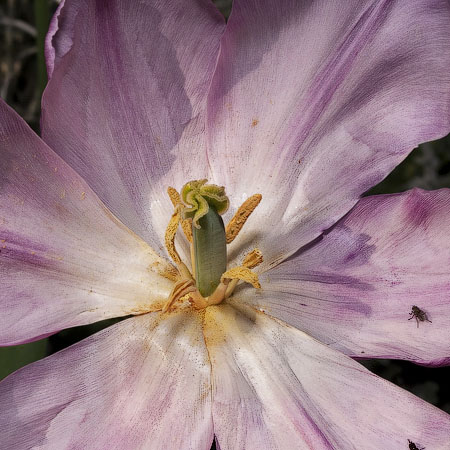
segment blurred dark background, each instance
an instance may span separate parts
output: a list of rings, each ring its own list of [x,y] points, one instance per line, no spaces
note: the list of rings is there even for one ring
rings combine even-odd
[[[58,5],[58,0],[0,0],[0,96],[18,112],[39,133],[40,97],[46,81],[43,53],[43,41],[48,25],[48,21]],[[434,189],[450,186],[450,136],[440,140],[420,145],[390,176],[367,194],[374,194],[399,192],[415,187]],[[432,369],[414,365],[403,361],[381,360],[371,360],[363,362],[370,370],[421,397],[427,401],[450,413],[450,367]],[[22,366],[66,347],[115,322],[111,320],[95,324],[63,331],[47,339],[30,344],[0,349],[0,379]],[[231,0],[215,0],[217,5],[227,18],[231,8]]]

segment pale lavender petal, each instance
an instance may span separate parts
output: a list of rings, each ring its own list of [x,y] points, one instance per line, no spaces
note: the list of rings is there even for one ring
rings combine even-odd
[[[381,180],[419,143],[440,137],[450,131],[450,3],[446,0],[349,0],[345,1],[333,0],[236,0],[223,38],[220,57],[208,101],[209,159],[215,181],[226,186],[232,197],[233,211],[245,197],[260,192],[264,199],[245,228],[247,236],[236,239],[233,245],[237,254],[250,242],[262,250],[267,265],[275,264],[317,236],[350,210],[362,193]]]
[[[13,345],[47,335],[64,328],[94,322],[104,319],[158,309],[167,297],[173,283],[161,275],[169,269],[167,262],[156,255],[150,247],[122,224],[109,212],[83,180],[34,133],[17,114],[0,100],[0,267],[1,279],[0,302],[0,345]]]
[[[2,432],[2,448],[13,449],[43,448],[48,449],[119,449],[176,449],[209,450],[213,439],[213,428],[211,411],[210,365],[202,334],[201,319],[197,314],[181,312],[163,318],[155,313],[129,319],[104,330],[54,355],[25,367],[5,379],[0,385],[0,428]]]
[[[442,365],[450,362],[450,189],[429,192],[415,189],[401,194],[368,197],[360,201],[351,212],[317,242],[301,250],[292,257],[261,277],[262,290],[258,295],[252,290],[242,291],[238,298],[242,301],[250,303],[310,334],[325,343],[353,357],[397,358],[415,361],[421,364]],[[425,313],[421,320],[411,313],[414,305]]]
[[[350,358],[320,343],[297,329],[290,327],[254,310],[248,311],[225,305],[207,308],[205,320],[205,337],[212,364],[213,408],[214,430],[222,450],[240,449],[253,450],[283,450],[291,448],[318,450],[346,449],[391,450],[408,449],[408,439],[420,448],[442,450],[450,449],[450,416],[411,394],[378,377]]]
[[[209,0],[160,2],[149,0],[136,2],[95,0],[67,1],[53,20],[47,40],[47,62],[52,75],[43,98],[42,134],[44,140],[82,176],[101,199],[122,222],[157,249],[164,251],[162,244],[165,229],[173,209],[165,191],[170,184],[178,189],[189,180],[208,176],[204,129],[205,125],[206,96],[217,58],[220,37],[224,28],[223,18]]]
[[[55,65],[55,61],[59,63],[60,58],[69,51],[72,45],[73,34],[69,32],[61,35],[58,39],[53,39],[61,26],[59,22],[64,20],[64,25],[65,29],[73,29],[73,21],[75,18],[78,11],[76,4],[68,11],[64,13],[64,18],[60,17],[61,11],[65,4],[65,0],[62,0],[58,6],[52,19],[49,25],[49,29],[45,39],[45,53],[48,77],[51,78]]]

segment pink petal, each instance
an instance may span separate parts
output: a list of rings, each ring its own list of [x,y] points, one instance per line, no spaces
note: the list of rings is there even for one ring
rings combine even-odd
[[[2,448],[15,449],[35,448],[58,449],[209,449],[213,439],[210,391],[210,367],[201,329],[201,320],[196,314],[180,313],[163,318],[155,313],[129,319],[104,330],[54,355],[25,367],[5,379],[0,385],[0,427],[2,431]]]
[[[222,449],[321,449],[371,449],[396,450],[408,448],[408,439],[425,449],[442,450],[450,448],[450,416],[411,394],[376,376],[350,358],[320,343],[302,332],[272,319],[260,312],[237,310],[230,306],[220,306],[207,308],[205,336],[209,354],[212,362],[213,408],[214,431]]]
[[[263,289],[258,297],[253,292],[242,292],[238,299],[251,303],[352,357],[400,358],[424,364],[441,365],[450,363],[450,189],[429,192],[415,189],[406,193],[368,197],[360,201],[355,208],[318,242],[301,250],[292,258],[260,277]],[[430,321],[416,321],[414,315],[410,315],[413,304],[424,311]]]
[[[370,0],[319,0],[311,1],[235,0],[233,11],[222,40],[221,51],[208,102],[209,158],[215,181],[226,186],[232,197],[234,209],[247,196],[259,192],[264,199],[246,226],[247,239],[262,250],[267,264],[274,265],[317,236],[343,216],[366,190],[381,180],[419,143],[443,136],[450,128],[450,6],[447,0],[374,1]],[[235,246],[244,245],[244,239],[237,238]]]
[[[62,8],[65,6],[65,0],[61,0],[50,23],[48,32],[45,41],[45,49],[48,77],[51,78],[55,65],[55,61],[59,64],[60,59],[69,51],[72,45],[73,37],[73,33],[59,34],[58,39],[54,38],[60,28],[59,20],[64,21],[64,27],[73,30],[74,21],[78,12],[78,8],[76,4],[72,4],[72,8],[64,11],[64,16],[60,18]]]
[[[0,294],[0,345],[13,345],[47,335],[64,328],[94,322],[99,320],[157,309],[169,294],[172,282],[160,275],[169,267],[152,249],[118,221],[104,206],[81,178],[44,144],[15,112],[1,101],[0,108],[0,254],[1,289]]]
[[[208,0],[159,2],[151,1],[128,2],[116,0],[83,0],[66,2],[53,19],[47,39],[47,62],[52,76],[43,98],[43,139],[84,178],[101,199],[122,222],[156,248],[162,249],[164,231],[173,209],[166,193],[169,184],[179,189],[187,181],[208,176],[204,130],[205,126],[206,93],[210,84],[219,48],[219,40],[224,28],[223,18]]]

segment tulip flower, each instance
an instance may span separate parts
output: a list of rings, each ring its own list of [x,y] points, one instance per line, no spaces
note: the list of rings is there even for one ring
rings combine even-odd
[[[235,0],[228,23],[208,0],[63,0],[50,24],[46,52],[49,80],[42,102],[42,140],[4,102],[0,106],[0,271],[0,345],[14,345],[39,339],[63,329],[115,317],[133,316],[49,357],[22,368],[0,383],[1,448],[15,449],[209,449],[214,439],[219,449],[450,449],[450,415],[371,373],[358,362],[357,358],[394,358],[434,366],[450,363],[450,191],[417,191],[361,198],[365,191],[383,179],[417,144],[444,136],[450,129],[450,6],[447,0]]]

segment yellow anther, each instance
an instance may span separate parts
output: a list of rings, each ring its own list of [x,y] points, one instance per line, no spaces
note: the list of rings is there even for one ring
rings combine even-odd
[[[253,250],[245,256],[242,266],[252,269],[257,266],[261,264],[263,261],[263,256],[260,250],[256,248]]]
[[[184,233],[188,241],[191,243],[193,242],[192,229],[192,220],[190,219],[182,219],[181,222],[181,226]]]
[[[177,265],[181,263],[181,259],[175,247],[175,238],[179,223],[180,223],[180,214],[179,209],[175,209],[174,213],[173,213],[165,232],[165,242],[166,248],[169,254],[172,259]]]
[[[228,270],[222,275],[221,280],[222,284],[226,279],[232,280],[236,279],[244,281],[250,284],[255,288],[259,289],[261,286],[258,279],[258,275],[254,272],[249,269],[248,267],[239,266]]]
[[[167,192],[174,207],[177,207],[179,203],[180,205],[181,203],[181,198],[179,194],[176,190],[175,188],[169,186],[167,190]]]
[[[193,243],[192,228],[192,219],[181,219],[181,227],[185,236],[189,242],[189,243]],[[174,188],[169,186],[167,190],[169,196],[174,208],[178,208],[178,207],[183,205],[180,194]]]
[[[252,213],[258,205],[262,198],[262,194],[255,194],[248,198],[239,208],[235,214],[226,227],[226,240],[227,244],[231,243],[237,236],[247,220]]]
[[[263,255],[259,249],[256,248],[246,255],[242,264],[243,267],[246,268],[251,269],[257,266],[263,262]],[[227,287],[225,294],[225,298],[228,298],[232,294],[238,283],[240,279],[236,278],[231,280]]]
[[[165,242],[166,248],[170,256],[175,263],[179,272],[181,279],[192,279],[192,275],[187,267],[182,261],[175,247],[175,238],[178,227],[181,217],[180,208],[176,208],[170,220],[165,233]]]

